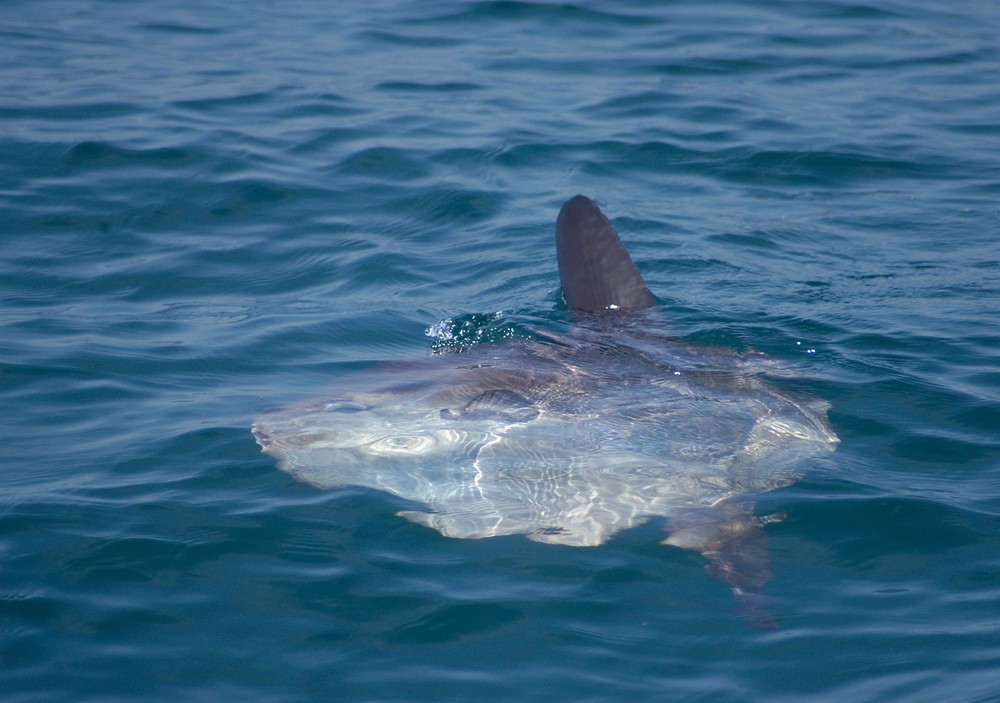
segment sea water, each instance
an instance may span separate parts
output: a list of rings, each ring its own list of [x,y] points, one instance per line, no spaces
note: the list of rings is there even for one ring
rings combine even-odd
[[[914,701],[986,702],[1000,699],[1000,8],[992,1],[617,2],[407,1],[255,3],[16,0],[0,6],[0,698],[6,701]],[[660,545],[664,525],[649,523],[592,550],[537,544],[518,537],[456,541],[397,517],[395,499],[359,488],[324,491],[293,481],[260,452],[249,430],[255,414],[323,394],[344,374],[382,361],[430,354],[429,328],[489,338],[517,315],[563,321],[552,234],[559,205],[577,192],[592,196],[612,218],[678,338],[768,354],[790,389],[826,398],[841,446],[794,485],[760,496],[756,513],[788,515],[768,528],[774,576],[766,588],[779,629],[758,631],[742,621],[725,586],[705,573],[700,555]]]

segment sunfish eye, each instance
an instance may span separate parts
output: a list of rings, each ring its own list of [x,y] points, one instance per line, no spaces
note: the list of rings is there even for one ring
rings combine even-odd
[[[437,443],[436,439],[430,434],[412,434],[408,435],[394,435],[381,438],[370,443],[367,448],[372,454],[424,454],[433,450]]]

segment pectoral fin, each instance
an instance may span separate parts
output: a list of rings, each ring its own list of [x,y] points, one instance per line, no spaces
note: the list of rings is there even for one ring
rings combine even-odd
[[[495,420],[507,422],[529,422],[537,418],[540,413],[525,397],[512,391],[503,389],[490,389],[479,394],[468,402],[465,406],[459,409],[445,408],[440,411],[441,418],[447,420]]]

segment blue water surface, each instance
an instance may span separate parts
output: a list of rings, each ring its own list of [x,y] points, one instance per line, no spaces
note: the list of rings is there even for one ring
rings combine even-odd
[[[832,701],[983,702],[1000,700],[1000,71],[1000,6],[991,0],[568,2],[368,0],[229,3],[14,0],[0,6],[0,694],[4,701]],[[757,631],[740,618],[727,587],[706,574],[700,555],[659,545],[663,526],[650,523],[591,550],[537,544],[518,537],[455,541],[397,517],[393,498],[355,488],[325,492],[293,481],[260,452],[249,430],[255,414],[331,389],[340,375],[375,362],[428,354],[427,329],[446,318],[489,326],[513,316],[565,319],[554,258],[553,224],[561,202],[578,191],[594,197],[616,224],[675,332],[686,340],[761,351],[795,370],[794,388],[828,399],[841,447],[792,486],[761,496],[757,512],[788,515],[768,528],[774,578],[766,587],[780,628]]]

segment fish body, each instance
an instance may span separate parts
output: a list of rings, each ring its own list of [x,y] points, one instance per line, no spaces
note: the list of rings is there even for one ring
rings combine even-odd
[[[612,226],[592,201],[578,195],[564,205],[557,222],[557,251],[562,289],[575,324],[566,334],[542,331],[533,336],[476,345],[407,362],[386,362],[345,378],[330,397],[260,416],[252,429],[260,445],[289,475],[320,488],[361,486],[386,492],[413,503],[401,516],[453,538],[479,538],[520,534],[540,542],[573,546],[598,546],[617,533],[653,518],[665,519],[669,533],[664,543],[703,553],[713,574],[728,584],[755,620],[769,619],[758,605],[761,589],[770,576],[763,525],[778,518],[753,516],[753,495],[792,484],[808,460],[833,452],[839,440],[827,420],[825,402],[778,387],[767,375],[758,355],[687,343],[670,334],[645,284]]]

